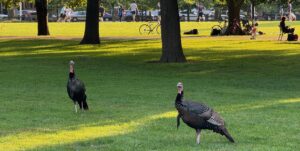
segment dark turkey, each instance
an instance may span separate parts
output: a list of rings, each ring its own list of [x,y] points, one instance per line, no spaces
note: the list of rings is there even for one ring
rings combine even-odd
[[[80,109],[84,110],[88,110],[88,106],[87,101],[86,102],[87,97],[85,93],[86,89],[85,90],[85,86],[83,82],[76,78],[74,70],[74,61],[70,61],[70,68],[69,77],[67,85],[67,91],[69,96],[72,100],[74,102],[75,108],[75,112],[77,112],[77,104],[79,105]]]
[[[215,132],[225,136],[230,142],[234,143],[234,141],[225,126],[225,122],[224,121],[219,114],[212,109],[206,105],[205,104],[188,101],[184,101],[183,98],[183,87],[182,83],[177,83],[178,93],[175,102],[175,106],[178,112],[177,121],[177,128],[179,127],[180,123],[180,119],[190,127],[195,129],[196,131],[196,140],[198,145],[200,142],[200,136],[201,130],[206,129],[211,130]]]

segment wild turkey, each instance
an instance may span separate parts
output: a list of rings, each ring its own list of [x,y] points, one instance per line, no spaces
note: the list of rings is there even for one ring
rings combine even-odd
[[[178,112],[177,121],[177,130],[180,124],[180,119],[190,127],[195,129],[196,131],[196,141],[198,145],[200,142],[200,134],[202,129],[208,129],[225,136],[230,142],[234,143],[233,139],[227,130],[225,126],[225,122],[224,121],[219,114],[209,107],[204,104],[200,103],[192,102],[183,100],[183,84],[180,82],[177,84],[178,92],[175,102],[175,106]]]
[[[88,106],[87,101],[86,102],[87,97],[85,93],[86,89],[85,90],[85,86],[83,82],[76,78],[74,68],[74,61],[71,60],[69,64],[70,66],[69,78],[68,81],[67,86],[67,90],[69,97],[73,100],[75,107],[75,112],[77,112],[77,104],[79,105],[80,109],[84,110],[88,110]]]

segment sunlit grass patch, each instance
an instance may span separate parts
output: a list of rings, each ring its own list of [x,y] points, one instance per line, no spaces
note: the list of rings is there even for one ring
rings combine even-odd
[[[0,138],[0,148],[10,151],[25,150],[32,149],[40,147],[66,144],[70,143],[74,143],[80,141],[86,141],[97,138],[109,137],[126,134],[131,132],[141,127],[150,122],[155,122],[155,120],[165,118],[174,118],[177,112],[167,112],[160,114],[151,116],[136,120],[137,121],[132,121],[125,123],[121,123],[112,125],[96,126],[81,126],[73,130],[64,130],[52,132],[47,133],[47,132],[43,133],[39,132],[23,132],[19,134],[15,134],[7,136]]]
[[[138,37],[143,38],[141,37],[152,38],[160,38],[160,35],[155,33],[148,35],[140,35],[139,30],[139,26],[147,22],[100,22],[100,33],[101,37],[117,37],[121,38]],[[84,31],[84,26],[85,26],[84,22],[60,23],[54,22],[49,23],[49,28],[51,36],[66,37],[73,37],[82,38]],[[0,36],[37,36],[37,23],[0,23]],[[211,26],[219,24],[216,22],[181,22],[181,33],[194,29],[199,29],[199,36],[209,36],[211,31]],[[257,36],[262,37],[268,38],[271,36],[275,40],[279,33],[279,21],[259,21],[258,31],[262,31],[267,34],[263,36]],[[300,29],[300,24],[297,20],[296,22],[287,22],[286,24],[296,28],[296,29]],[[300,32],[300,30],[295,31],[298,35]],[[191,35],[186,35],[189,37]],[[156,22],[153,23],[156,24]]]

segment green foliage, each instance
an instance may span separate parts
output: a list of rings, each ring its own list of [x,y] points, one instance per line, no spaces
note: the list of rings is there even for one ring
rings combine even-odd
[[[4,4],[4,6],[8,8],[17,7],[19,6],[19,2],[24,2],[24,0],[4,0],[0,0],[0,3]],[[32,2],[35,0],[25,0],[27,2]]]
[[[52,0],[47,2],[49,2],[49,4],[50,8],[51,6],[53,7],[54,5],[54,7],[58,6],[61,7],[65,6],[75,9],[75,8],[86,7],[87,1],[88,0]]]
[[[67,0],[65,4],[70,7],[72,8],[81,7],[86,7],[87,1],[88,0]]]

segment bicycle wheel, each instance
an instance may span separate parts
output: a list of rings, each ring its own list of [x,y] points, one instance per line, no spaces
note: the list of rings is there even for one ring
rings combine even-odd
[[[141,35],[146,34],[150,34],[151,30],[150,26],[146,24],[144,24],[140,26],[139,31]]]
[[[213,29],[222,30],[222,27],[219,25],[216,25],[212,26],[212,31]]]
[[[161,32],[161,25],[158,25],[156,29],[157,34],[160,34]]]

